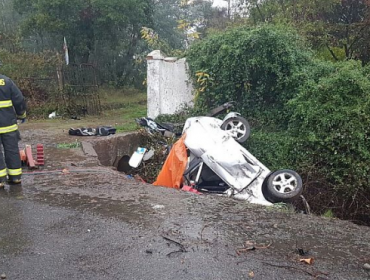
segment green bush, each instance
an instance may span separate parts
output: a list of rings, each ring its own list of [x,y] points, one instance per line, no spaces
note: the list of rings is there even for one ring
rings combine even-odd
[[[251,133],[250,137],[246,143],[246,148],[257,158],[272,171],[283,169],[295,169],[294,163],[294,155],[290,152],[291,145],[290,147],[291,136],[285,131],[274,132],[263,130],[253,130],[253,127]]]
[[[316,69],[311,69],[313,78],[308,80],[301,86],[298,96],[289,102],[292,114],[289,132],[293,135],[299,136],[292,143],[297,160],[297,164],[304,166],[305,171],[313,168],[318,176],[326,178],[323,188],[328,188],[340,198],[344,206],[353,205],[357,207],[356,211],[366,211],[370,204],[368,197],[370,193],[370,125],[370,81],[369,68],[363,68],[359,62],[348,61],[334,64],[326,63],[327,74],[318,79],[318,73],[322,73],[323,67],[319,65]]]
[[[285,106],[288,100],[295,96],[298,87],[301,82],[300,75],[303,68],[310,63],[311,54],[306,48],[296,32],[286,27],[279,27],[266,25],[255,29],[245,27],[232,29],[224,33],[213,35],[193,45],[188,52],[187,57],[198,92],[196,106],[208,109],[215,107],[227,101],[233,100],[237,102],[237,110],[249,118],[265,125],[270,124],[283,127],[287,125],[287,115]]]
[[[184,107],[179,110],[176,114],[167,114],[159,115],[155,120],[156,122],[163,123],[184,124],[185,124],[186,120],[191,117],[200,116],[204,115],[202,111],[198,108],[188,107],[190,106],[186,105]]]

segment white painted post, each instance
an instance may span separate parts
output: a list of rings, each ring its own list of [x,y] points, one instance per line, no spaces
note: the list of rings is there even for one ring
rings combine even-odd
[[[161,108],[160,104],[161,96],[161,71],[162,65],[164,58],[159,50],[152,51],[147,57],[147,113],[148,117],[153,118],[157,117],[161,112],[160,108]]]
[[[188,74],[188,67],[186,61],[186,59],[168,58],[163,57],[160,51],[157,50],[150,53],[147,57],[148,70],[147,75],[148,117],[155,118],[161,114],[174,114],[186,104],[192,107],[193,98],[192,91],[193,89],[191,80]]]

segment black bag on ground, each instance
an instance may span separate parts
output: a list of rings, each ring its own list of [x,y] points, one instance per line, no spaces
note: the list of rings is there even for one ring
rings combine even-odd
[[[74,129],[76,128],[70,128],[68,133],[70,134],[68,135],[81,136],[97,136],[95,135],[102,136],[106,136],[117,133],[116,132],[116,130],[114,127],[110,126],[100,126],[95,129],[93,128],[80,128]]]
[[[91,128],[85,128],[84,127],[80,128],[74,129],[76,128],[70,128],[69,131],[69,135],[82,136],[92,136],[96,135],[96,130]]]
[[[116,132],[116,128],[115,128],[111,126],[101,126],[96,128],[96,135],[105,136],[113,134],[117,133]]]

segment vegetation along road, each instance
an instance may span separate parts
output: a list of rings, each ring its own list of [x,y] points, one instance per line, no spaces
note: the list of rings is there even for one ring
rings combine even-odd
[[[0,0],[0,72],[15,81],[27,99],[27,122],[19,126],[23,138],[19,145],[44,143],[47,164],[39,174],[24,174],[22,186],[0,190],[0,274],[8,279],[312,279],[369,279],[370,171],[370,3],[366,0],[231,0],[227,1],[197,0],[96,0],[92,1],[50,0],[46,1]],[[201,115],[227,101],[235,101],[235,110],[248,120],[251,126],[251,136],[244,146],[271,170],[294,169],[303,179],[303,194],[311,208],[312,215],[306,215],[300,199],[293,205],[277,205],[265,208],[215,196],[199,196],[144,184],[105,165],[107,159],[94,155],[94,143],[101,138],[89,137],[84,147],[82,140],[68,135],[69,128],[109,125],[116,127],[119,135],[105,138],[110,140],[137,129],[135,119],[147,115],[147,54],[157,49],[169,57],[185,57],[189,67],[188,74],[193,83],[194,106],[172,115],[161,115],[155,121],[183,123],[187,117]],[[143,175],[150,184],[163,162],[158,162],[150,172]],[[98,145],[107,147],[106,156],[111,157],[115,141]],[[56,119],[48,118],[54,111]]]

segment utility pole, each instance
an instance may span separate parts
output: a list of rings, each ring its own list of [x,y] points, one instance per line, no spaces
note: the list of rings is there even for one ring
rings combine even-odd
[[[223,1],[227,1],[228,5],[227,12],[228,18],[230,21],[231,17],[231,0],[225,0]]]

